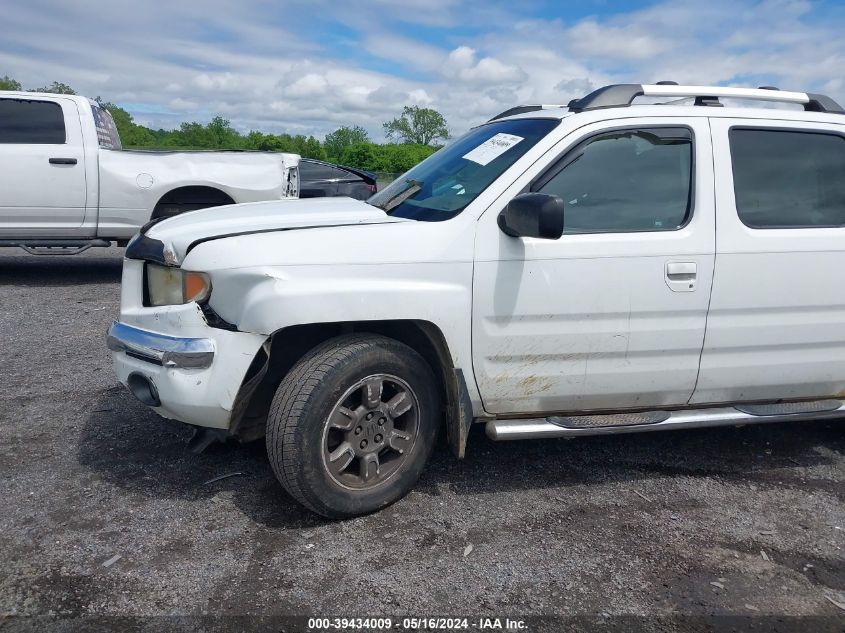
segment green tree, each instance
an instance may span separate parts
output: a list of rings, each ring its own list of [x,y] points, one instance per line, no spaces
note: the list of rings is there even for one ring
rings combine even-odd
[[[4,75],[0,80],[0,90],[21,91],[21,84],[17,81],[13,79],[6,75]]]
[[[335,162],[341,161],[345,150],[351,146],[364,143],[368,143],[370,139],[365,129],[360,126],[349,127],[344,125],[326,136],[323,145],[328,160]]]
[[[265,140],[265,136],[263,133],[256,131],[251,131],[244,137],[245,149],[254,150],[258,150]]]
[[[306,137],[303,135],[297,135],[292,138],[292,148],[285,151],[296,153],[305,158],[311,158],[319,160],[326,160],[326,153],[318,139],[313,136]]]
[[[296,153],[297,149],[295,145],[294,140],[290,135],[286,134],[277,135],[267,134],[262,142],[257,149],[264,151],[274,151],[281,152]]]
[[[127,111],[112,103],[104,101],[99,95],[95,100],[101,108],[107,110],[111,114],[119,133],[122,143],[126,147],[140,147],[155,145],[155,138],[151,130],[145,127],[135,124],[131,116]]]
[[[341,156],[334,161],[350,167],[354,167],[370,171],[375,171],[380,170],[380,166],[376,152],[377,145],[367,142],[361,142],[347,146],[343,151]]]
[[[313,158],[319,160],[327,160],[326,152],[319,140],[313,136],[309,136],[304,146],[304,150],[302,153],[302,157]]]
[[[185,147],[206,149],[214,147],[215,143],[211,133],[207,127],[197,122],[182,122],[178,130],[168,139],[168,144]]]
[[[66,84],[54,81],[51,85],[38,88],[31,89],[30,92],[36,92],[60,94],[75,95],[75,91],[70,86]]]
[[[418,106],[405,106],[401,116],[383,124],[386,136],[391,140],[406,143],[429,145],[434,141],[440,139],[445,140],[449,138],[449,133],[446,121],[442,114],[431,108],[422,108]]]
[[[400,173],[406,171],[434,153],[438,149],[431,146],[415,144],[387,144],[374,146],[376,150],[376,171],[381,171],[395,173]]]
[[[237,149],[240,144],[241,137],[239,133],[231,127],[230,121],[218,115],[214,117],[207,127],[211,140],[214,144],[213,147],[225,149]]]

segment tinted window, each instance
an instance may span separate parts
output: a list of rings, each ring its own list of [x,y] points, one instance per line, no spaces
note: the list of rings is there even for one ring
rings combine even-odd
[[[305,180],[321,180],[344,179],[355,177],[354,175],[342,169],[310,161],[300,161],[300,171],[301,177]]]
[[[0,143],[9,144],[13,143],[24,144],[65,144],[65,129],[62,108],[57,104],[52,102],[9,99],[0,99]]]
[[[685,224],[691,210],[692,139],[690,131],[685,128],[655,128],[649,129],[615,131],[595,136],[568,152],[559,164],[535,186],[534,190],[562,197],[565,204],[565,231],[574,233],[587,232],[616,232],[673,230]]]
[[[845,226],[845,138],[830,134],[767,130],[732,129],[730,139],[736,206],[741,221],[752,228],[810,227],[817,226]]]
[[[341,179],[343,180],[358,179],[358,176],[346,170],[339,167],[333,168],[334,173],[333,178]]]

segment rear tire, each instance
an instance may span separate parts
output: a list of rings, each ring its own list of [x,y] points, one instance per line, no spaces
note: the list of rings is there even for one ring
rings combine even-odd
[[[436,380],[431,368],[418,353],[398,341],[380,335],[352,334],[334,338],[314,348],[294,365],[277,389],[268,415],[266,443],[269,459],[276,476],[287,491],[304,506],[326,517],[339,518],[365,514],[381,509],[407,494],[417,481],[432,451],[436,438],[441,410]]]

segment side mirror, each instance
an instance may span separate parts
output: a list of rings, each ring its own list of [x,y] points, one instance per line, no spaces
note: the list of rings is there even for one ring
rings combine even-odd
[[[559,239],[563,233],[564,219],[564,202],[560,197],[541,193],[524,193],[514,197],[498,216],[498,224],[501,230],[506,234],[513,237],[531,237],[545,239]]]

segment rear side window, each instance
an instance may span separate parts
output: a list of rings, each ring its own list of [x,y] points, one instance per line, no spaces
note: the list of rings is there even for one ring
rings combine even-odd
[[[121,150],[122,146],[118,131],[111,114],[109,111],[96,105],[92,105],[92,112],[97,133],[99,146],[104,149]]]
[[[824,133],[736,128],[729,131],[736,206],[740,220],[751,228],[800,228],[845,226],[845,137]]]
[[[532,189],[544,193],[561,197],[565,203],[564,231],[570,233],[656,231],[673,230],[685,225],[691,213],[692,169],[692,134],[688,128],[642,128],[610,131],[591,137],[568,152]]]
[[[345,170],[332,166],[304,160],[300,162],[300,173],[302,178],[306,180],[324,180],[347,179],[353,176]]]
[[[66,137],[63,113],[60,105],[53,102],[19,99],[0,99],[0,144],[62,144],[66,142]]]

